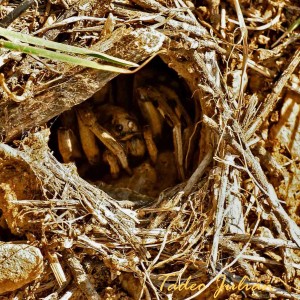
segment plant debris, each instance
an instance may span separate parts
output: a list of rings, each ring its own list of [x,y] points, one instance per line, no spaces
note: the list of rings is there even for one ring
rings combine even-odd
[[[294,299],[300,299],[300,221],[299,217],[300,183],[300,130],[299,5],[296,0],[274,1],[214,1],[154,0],[72,1],[59,0],[24,3],[22,13],[11,17],[20,7],[17,1],[1,1],[1,17],[7,29],[67,45],[104,53],[137,64],[156,56],[147,66],[132,75],[123,75],[71,65],[31,54],[22,54],[2,48],[0,64],[0,134],[0,180],[1,238],[0,257],[12,256],[3,263],[0,281],[3,285],[1,299]],[[90,57],[91,63],[105,63],[100,58]],[[82,127],[89,139],[83,139]],[[7,267],[11,260],[15,266]]]

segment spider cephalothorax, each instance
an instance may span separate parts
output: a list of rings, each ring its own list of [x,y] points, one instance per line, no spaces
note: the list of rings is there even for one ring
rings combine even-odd
[[[107,104],[99,106],[96,110],[96,114],[98,117],[98,121],[105,129],[109,131],[112,136],[120,143],[121,143],[127,155],[135,157],[141,157],[145,155],[146,149],[145,143],[143,137],[143,132],[140,126],[136,117],[132,114],[127,111],[124,108],[114,105]]]

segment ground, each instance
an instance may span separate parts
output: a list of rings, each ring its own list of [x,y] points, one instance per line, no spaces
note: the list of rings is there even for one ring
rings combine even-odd
[[[299,217],[300,177],[300,72],[299,29],[300,11],[298,1],[250,1],[246,0],[208,1],[120,0],[88,1],[52,1],[1,1],[0,118],[0,174],[1,244],[0,255],[2,261],[2,299],[216,299],[242,299],[299,299],[300,223]],[[99,51],[126,60],[110,62],[99,58]],[[74,52],[67,45],[82,47]],[[84,48],[95,52],[79,52]],[[19,32],[29,35],[14,35]]]

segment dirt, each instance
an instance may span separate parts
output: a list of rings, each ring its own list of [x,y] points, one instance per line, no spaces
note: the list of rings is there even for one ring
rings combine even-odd
[[[297,0],[275,1],[180,1],[151,0],[75,1],[58,0],[34,2],[19,6],[19,1],[2,1],[0,12],[1,26],[52,41],[99,51],[146,66],[127,76],[48,59],[38,54],[26,54],[2,48],[0,63],[0,207],[1,211],[0,288],[1,299],[147,299],[300,299],[299,271],[300,253],[300,64],[299,35],[300,8]]]

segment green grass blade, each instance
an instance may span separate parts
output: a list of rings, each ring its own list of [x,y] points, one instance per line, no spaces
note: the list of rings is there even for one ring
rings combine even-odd
[[[294,31],[300,24],[300,18],[298,18],[295,22],[291,24],[292,25],[288,28],[287,32],[290,33]]]
[[[138,67],[139,65],[135,63],[121,59],[99,52],[79,47],[72,46],[64,44],[46,40],[41,38],[34,37],[27,34],[24,34],[6,29],[0,27],[0,35],[11,41],[15,42],[20,41],[30,44],[44,47],[65,52],[76,54],[86,55],[98,58],[114,63],[126,66],[133,67]]]
[[[117,67],[99,64],[99,63],[85,59],[58,52],[51,51],[46,49],[40,48],[35,47],[24,44],[18,44],[8,41],[0,40],[0,46],[10,50],[21,52],[28,54],[36,55],[42,57],[67,63],[96,69],[101,70],[120,73],[131,73],[131,71],[129,70]]]
[[[299,18],[294,22],[293,22],[280,38],[275,42],[271,45],[271,49],[272,48],[279,44],[279,42],[283,40],[286,36],[294,31],[300,24],[300,18]]]

